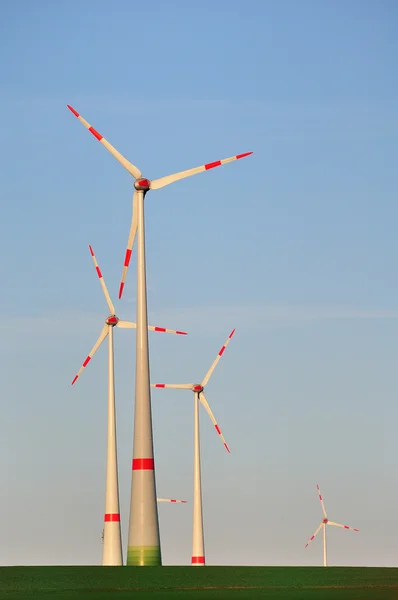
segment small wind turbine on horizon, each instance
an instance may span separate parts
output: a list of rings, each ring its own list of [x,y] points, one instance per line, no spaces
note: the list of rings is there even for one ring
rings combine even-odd
[[[106,286],[103,276],[96,259],[93,249],[89,246],[90,253],[110,312],[98,339],[72,382],[73,386],[104,340],[108,337],[109,342],[108,349],[108,423],[107,446],[106,487],[106,493],[103,538],[103,551],[102,566],[119,566],[123,564],[122,557],[118,479],[116,429],[115,406],[114,359],[113,327],[117,327],[125,329],[137,328],[135,323],[121,320],[115,315],[115,309]],[[157,327],[149,326],[150,330],[161,332],[186,335],[184,332]]]
[[[318,485],[317,486],[318,494],[321,504],[324,517],[319,526],[313,535],[309,540],[305,546],[306,549],[314,539],[322,527],[323,529],[323,548],[324,566],[327,567],[327,553],[326,530],[326,526],[329,525],[338,527],[357,532],[359,531],[358,529],[345,525],[333,522],[328,519],[320,489]]]
[[[248,152],[179,172],[161,178],[150,180],[144,177],[139,169],[122,155],[71,106],[66,106],[90,132],[134,178],[133,212],[119,293],[121,299],[135,237],[137,233],[137,296],[136,313],[137,317],[135,394],[133,448],[129,533],[128,538],[127,564],[134,566],[161,566],[161,557],[158,514],[156,496],[155,464],[154,460],[150,384],[147,320],[147,296],[145,251],[144,200],[146,193],[151,190],[157,190],[174,182],[248,156],[253,152]]]
[[[220,350],[216,358],[200,384],[165,384],[163,383],[151,384],[152,387],[159,388],[166,388],[188,390],[194,392],[194,486],[193,509],[193,524],[192,553],[191,564],[194,566],[205,566],[205,561],[203,519],[200,456],[199,413],[199,401],[202,403],[210,418],[227,451],[231,452],[213,414],[205,395],[204,390],[214,370],[225,350],[235,332],[235,328],[230,334],[225,343]]]

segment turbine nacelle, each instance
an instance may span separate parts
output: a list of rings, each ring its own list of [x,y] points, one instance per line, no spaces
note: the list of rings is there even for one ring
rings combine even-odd
[[[198,393],[204,392],[203,391],[204,389],[202,385],[198,384],[196,384],[192,386],[192,391]]]
[[[135,181],[134,186],[137,191],[142,191],[147,192],[150,188],[150,181],[147,179],[143,178]]]
[[[109,325],[116,326],[119,321],[119,318],[114,315],[110,315],[105,321],[107,325]]]

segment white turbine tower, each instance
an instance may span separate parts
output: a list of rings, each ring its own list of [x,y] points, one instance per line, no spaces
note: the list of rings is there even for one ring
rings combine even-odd
[[[193,509],[193,524],[192,553],[191,564],[194,566],[205,566],[205,561],[203,519],[200,456],[199,417],[199,401],[201,402],[208,414],[227,451],[230,452],[229,448],[206,399],[204,389],[208,382],[215,368],[231,339],[236,329],[234,329],[220,350],[216,358],[200,384],[165,384],[163,383],[151,384],[154,388],[168,388],[188,390],[194,392],[194,486]]]
[[[69,109],[94,136],[119,162],[134,178],[133,213],[119,294],[119,299],[122,295],[124,284],[136,233],[138,238],[137,265],[137,313],[136,364],[132,480],[127,565],[148,566],[161,565],[159,526],[156,497],[152,428],[147,321],[147,294],[145,252],[144,197],[148,191],[159,189],[181,179],[197,174],[250,155],[252,152],[241,154],[153,180],[143,177],[141,171],[123,156],[72,107],[67,105]]]
[[[324,567],[328,566],[327,565],[327,553],[326,530],[326,526],[329,525],[338,527],[353,531],[358,532],[359,530],[346,525],[339,524],[331,521],[328,519],[323,500],[320,490],[319,486],[317,485],[318,494],[321,504],[324,517],[319,526],[313,535],[309,540],[305,546],[306,549],[311,542],[312,542],[322,527],[323,529],[323,549]]]
[[[119,320],[115,314],[115,310],[93,250],[89,245],[90,252],[110,313],[98,339],[73,380],[72,385],[76,382],[81,373],[88,364],[104,340],[108,337],[109,342],[108,349],[108,419],[106,485],[106,494],[103,539],[103,553],[102,564],[108,566],[122,566],[122,555],[120,521],[117,458],[115,403],[114,364],[113,330],[114,326],[126,329],[136,328],[136,324],[131,322]],[[150,326],[149,330],[185,335],[185,332]]]

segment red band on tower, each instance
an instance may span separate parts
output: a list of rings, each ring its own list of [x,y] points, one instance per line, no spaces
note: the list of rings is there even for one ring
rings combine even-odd
[[[152,458],[133,458],[132,463],[132,470],[154,470],[154,459]]]

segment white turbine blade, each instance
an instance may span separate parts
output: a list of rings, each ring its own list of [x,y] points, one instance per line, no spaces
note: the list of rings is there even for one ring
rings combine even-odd
[[[158,383],[154,384],[151,384],[151,387],[158,388],[164,388],[181,389],[192,390],[192,389],[195,384],[171,384]]]
[[[163,328],[155,326],[148,326],[148,330],[159,332],[169,333],[173,334],[182,335],[187,335],[187,333],[182,331]],[[135,324],[137,323],[127,321],[119,320],[116,325],[118,327],[122,328],[135,329],[137,325]]]
[[[170,329],[168,329],[156,326],[148,326],[148,330],[159,332],[169,333],[173,334],[182,335],[187,335],[187,333],[182,331]]]
[[[187,501],[186,500],[170,499],[161,498],[157,498],[157,502],[177,503],[187,503]]]
[[[327,518],[327,514],[325,509],[322,495],[319,487],[317,483],[317,488],[318,494],[321,504],[324,516]]]
[[[222,441],[226,449],[230,454],[230,450],[222,433],[219,427],[211,410],[207,400],[203,392],[202,391],[199,395],[199,399],[209,415],[214,425],[216,430]]]
[[[108,335],[108,325],[104,325],[104,326],[98,339],[83,363],[80,369],[74,378],[72,382],[72,386],[73,385],[81,374],[84,369],[88,364],[102,343],[106,338]]]
[[[150,181],[150,189],[155,190],[163,187],[174,182],[211,169],[225,164],[248,156],[252,154],[252,152],[249,152],[241,154],[235,156],[210,163],[191,169],[183,171],[167,176]]]
[[[119,291],[119,299],[121,299],[125,283],[126,276],[130,261],[133,248],[138,225],[137,220],[137,192],[136,190],[133,196],[132,219],[128,240],[123,269]]]
[[[110,143],[89,124],[78,112],[69,105],[66,105],[69,109],[79,120],[101,143],[119,162],[131,175],[137,179],[141,177],[142,175],[139,169],[119,153]]]
[[[119,320],[116,325],[117,327],[122,328],[134,329],[138,326],[135,324],[137,323],[120,320]]]
[[[220,350],[215,360],[208,371],[203,380],[201,383],[202,387],[205,387],[209,380],[216,366],[224,352],[231,339],[235,332],[235,329],[233,329],[225,343]]]
[[[91,245],[89,245],[90,252],[92,257],[97,274],[100,281],[103,292],[109,309],[111,314],[114,315],[115,313],[115,309],[106,286],[102,273],[98,265],[93,249]]]
[[[334,522],[328,521],[328,525],[330,525],[339,527],[350,530],[354,531],[359,532],[359,530],[355,528],[345,525],[336,523]]]
[[[313,535],[309,540],[305,546],[305,548],[308,547],[308,546],[314,539],[322,527],[323,526],[323,522],[321,522],[319,526]]]

